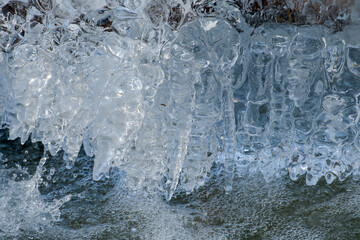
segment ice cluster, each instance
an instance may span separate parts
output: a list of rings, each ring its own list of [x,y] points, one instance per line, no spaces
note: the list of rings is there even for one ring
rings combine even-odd
[[[1,1],[2,11],[0,15],[0,47],[3,51],[0,56],[0,120],[3,128],[9,128],[11,140],[20,137],[23,144],[30,136],[33,142],[41,141],[52,155],[63,149],[69,168],[73,164],[82,144],[88,156],[95,156],[94,179],[99,179],[115,166],[126,172],[127,184],[133,188],[158,189],[165,190],[169,200],[178,186],[188,193],[204,183],[213,164],[217,164],[227,190],[231,190],[233,174],[244,174],[259,169],[267,180],[288,170],[291,178],[296,179],[305,174],[307,184],[314,185],[323,175],[329,184],[338,177],[341,181],[351,174],[360,175],[359,109],[360,99],[360,48],[359,25],[353,24],[334,34],[334,29],[318,25],[310,26],[298,26],[287,24],[267,23],[254,27],[245,22],[243,0],[233,4],[220,1],[209,7],[210,1],[97,1],[35,0],[33,1]]]

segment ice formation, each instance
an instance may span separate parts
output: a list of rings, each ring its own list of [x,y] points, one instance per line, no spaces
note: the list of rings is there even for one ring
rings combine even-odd
[[[359,26],[354,23],[348,26],[350,13],[344,1],[309,1],[301,1],[303,5],[287,0],[288,7],[293,13],[318,9],[326,13],[330,6],[337,6],[341,14],[334,15],[331,24],[324,18],[293,19],[289,17],[284,22],[306,23],[327,25],[299,26],[288,24],[250,22],[259,12],[268,14],[268,18],[279,17],[280,12],[266,12],[266,7],[278,1],[269,1],[269,5],[260,6],[261,1],[109,1],[23,0],[19,1],[1,1],[2,11],[0,18],[1,27],[0,84],[0,118],[3,128],[9,128],[11,140],[20,137],[23,144],[31,135],[32,142],[41,141],[52,155],[63,149],[69,168],[73,164],[82,144],[88,156],[95,156],[94,179],[99,179],[113,167],[118,167],[126,173],[126,183],[134,189],[140,188],[165,190],[169,200],[177,188],[190,192],[204,183],[213,164],[218,164],[226,189],[231,190],[233,176],[259,169],[267,180],[287,169],[291,178],[296,179],[305,174],[307,184],[314,185],[323,175],[329,184],[338,177],[341,181],[351,174],[360,176],[359,141],[360,45]],[[352,13],[355,23],[357,12]]]

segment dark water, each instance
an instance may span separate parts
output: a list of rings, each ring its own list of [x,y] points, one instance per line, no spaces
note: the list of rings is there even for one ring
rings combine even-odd
[[[360,239],[360,198],[359,181],[350,178],[342,183],[338,181],[328,186],[323,179],[316,186],[308,187],[303,179],[293,183],[286,175],[267,184],[259,173],[248,174],[249,176],[235,179],[234,189],[230,194],[226,194],[220,180],[213,178],[203,187],[190,195],[178,193],[169,203],[156,193],[151,195],[129,192],[122,182],[123,174],[118,170],[113,170],[109,179],[104,178],[97,182],[92,180],[93,159],[86,156],[81,152],[73,169],[67,169],[62,159],[61,153],[54,157],[50,156],[44,165],[41,176],[44,180],[37,185],[41,197],[40,201],[51,203],[70,195],[69,200],[59,207],[60,219],[51,221],[39,228],[35,227],[40,216],[17,214],[18,231],[6,232],[6,223],[0,222],[0,239]],[[8,175],[2,175],[2,182],[6,178],[19,183],[28,181],[35,173],[40,160],[43,156],[43,148],[41,144],[28,142],[22,146],[18,140],[12,141],[7,140],[7,131],[1,130],[0,150],[2,154],[1,171],[7,171]],[[22,192],[12,192],[21,196]],[[21,204],[14,207],[21,208]],[[57,169],[53,173],[52,168]]]

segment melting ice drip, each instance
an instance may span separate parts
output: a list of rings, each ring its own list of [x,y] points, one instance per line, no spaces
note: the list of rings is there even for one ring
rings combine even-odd
[[[94,178],[99,179],[113,167],[118,167],[126,172],[128,185],[134,188],[165,189],[169,200],[178,186],[188,192],[203,184],[214,161],[220,165],[226,189],[230,190],[233,175],[260,169],[266,180],[288,169],[291,178],[296,179],[305,174],[307,184],[314,185],[323,175],[329,184],[336,178],[342,180],[351,174],[359,176],[359,131],[360,53],[359,36],[348,36],[352,29],[336,33],[322,26],[299,27],[267,23],[255,29],[245,23],[238,8],[230,4],[218,17],[195,17],[190,1],[177,3],[170,10],[160,3],[128,1],[107,3],[112,8],[100,10],[106,3],[101,1],[82,2],[58,1],[28,5],[22,1],[16,3],[17,9],[1,15],[4,27],[0,60],[0,118],[3,126],[9,128],[11,140],[20,137],[23,143],[31,136],[32,141],[41,141],[52,155],[63,149],[69,166],[73,165],[82,143],[87,155],[95,157]],[[237,20],[231,23],[226,18],[233,19],[235,15]]]

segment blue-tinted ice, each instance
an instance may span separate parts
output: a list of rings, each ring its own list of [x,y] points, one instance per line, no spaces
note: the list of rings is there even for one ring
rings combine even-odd
[[[244,218],[258,214],[245,204],[253,204],[259,209],[265,206],[262,201],[282,210],[281,198],[295,201],[284,181],[272,182],[274,189],[267,189],[263,180],[257,178],[259,170],[267,182],[286,174],[293,180],[305,178],[307,185],[315,185],[322,177],[329,185],[336,179],[343,181],[351,174],[356,181],[360,175],[360,105],[360,50],[359,3],[348,1],[283,1],[282,5],[277,1],[241,0],[237,1],[79,0],[0,0],[0,177],[0,237],[27,237],[62,232],[58,239],[66,239],[75,234],[80,238],[86,236],[87,226],[95,226],[91,233],[96,233],[102,222],[119,222],[131,230],[123,230],[123,240],[138,235],[146,239],[197,239],[196,226],[205,226],[200,234],[207,239],[218,239],[222,236],[250,239],[245,230],[239,234],[230,232],[240,226],[249,229]],[[191,202],[194,214],[182,209],[177,213],[149,192],[169,200]],[[8,141],[7,130],[11,139],[21,138],[20,143],[41,142],[45,147],[22,154],[15,142]],[[292,240],[308,228],[301,226],[288,235]],[[212,197],[223,190],[234,194],[234,204],[230,193],[217,200]],[[63,223],[48,233],[42,231],[61,219]],[[280,213],[266,207],[266,218]],[[221,235],[226,222],[232,224],[228,234]],[[210,187],[183,198],[205,184]],[[224,211],[229,207],[242,209],[243,213]],[[301,214],[312,207],[305,204],[299,206]],[[246,188],[247,184],[260,189],[254,193]],[[349,201],[344,201],[347,208],[359,206]],[[66,167],[59,162],[59,155],[64,157]],[[309,236],[320,238],[315,229]],[[232,214],[240,217],[236,220],[229,219]],[[141,222],[142,213],[148,225]],[[268,231],[261,223],[260,231]],[[213,233],[213,226],[222,226]],[[102,176],[110,177],[109,183]]]
[[[177,187],[189,192],[205,183],[212,164],[217,163],[226,188],[230,190],[234,174],[242,175],[259,168],[267,181],[287,169],[293,180],[306,173],[307,184],[314,185],[323,175],[329,184],[336,178],[343,180],[351,174],[359,176],[359,133],[360,53],[359,36],[350,32],[355,30],[347,26],[344,31],[334,33],[332,29],[317,25],[296,27],[292,25],[270,23],[254,28],[247,25],[235,7],[229,8],[228,14],[239,15],[235,23],[220,17],[192,17],[189,3],[179,3],[178,27],[166,22],[167,9],[157,2],[116,4],[112,9],[98,10],[103,3],[80,7],[64,0],[42,6],[42,13],[36,4],[27,6],[25,15],[8,13],[3,15],[8,41],[4,38],[2,44],[0,105],[2,124],[10,129],[10,139],[20,137],[23,144],[31,134],[32,141],[41,141],[52,155],[63,149],[70,168],[75,160],[83,143],[86,155],[95,156],[94,179],[99,179],[115,166],[126,172],[128,186],[134,188],[165,189],[169,200]]]

